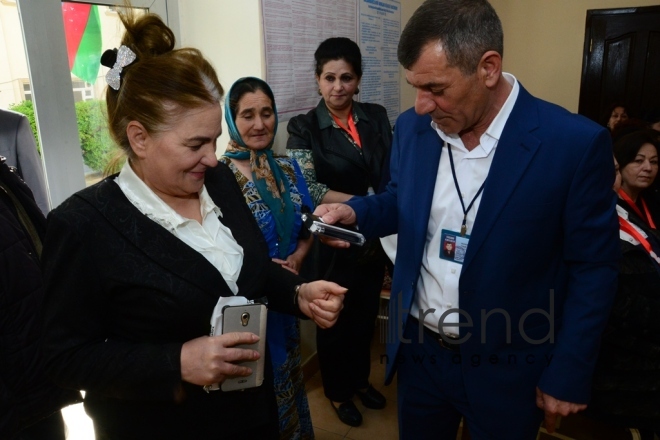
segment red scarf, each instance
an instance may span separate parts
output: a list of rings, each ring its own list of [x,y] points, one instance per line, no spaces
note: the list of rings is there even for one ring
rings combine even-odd
[[[331,112],[330,112],[333,118],[337,125],[346,131],[351,137],[355,143],[357,145],[362,148],[360,139],[358,131],[352,116],[352,108],[349,113],[348,120],[348,127],[344,126],[339,118]]]

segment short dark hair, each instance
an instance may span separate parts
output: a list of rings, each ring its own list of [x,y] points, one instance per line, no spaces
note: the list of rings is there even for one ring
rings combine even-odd
[[[232,120],[235,120],[239,101],[247,93],[256,93],[257,91],[261,91],[269,97],[271,101],[271,105],[274,111],[276,109],[274,95],[269,85],[263,80],[253,77],[246,77],[238,80],[232,85],[228,98],[229,104]]]
[[[642,146],[648,143],[654,145],[656,151],[660,152],[660,135],[657,131],[650,129],[646,129],[644,130],[639,130],[621,137],[614,143],[614,155],[619,165],[620,169],[622,169],[634,160]]]
[[[401,35],[397,53],[399,62],[405,69],[409,69],[419,58],[424,47],[431,42],[442,42],[449,65],[459,68],[464,75],[470,75],[474,73],[483,54],[491,50],[496,51],[503,57],[503,32],[501,22],[492,6],[485,0],[426,0],[415,12],[406,25]]]
[[[323,71],[323,67],[327,62],[335,60],[343,60],[350,64],[358,78],[362,78],[362,58],[359,46],[353,41],[345,37],[334,37],[327,39],[320,44],[314,54],[316,65],[315,70],[316,76],[320,76]]]
[[[631,116],[628,107],[625,103],[616,101],[612,103],[605,108],[602,118],[602,122],[603,121],[602,125],[609,128],[608,124],[613,112],[617,108],[623,108],[624,112],[630,117]]]

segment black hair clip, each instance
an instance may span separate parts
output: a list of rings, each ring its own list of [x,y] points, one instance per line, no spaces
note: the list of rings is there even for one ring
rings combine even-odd
[[[121,79],[121,75],[123,68],[133,63],[136,59],[136,55],[129,47],[122,45],[117,49],[111,49],[105,51],[101,58],[101,62],[103,65],[111,68],[106,75],[106,81],[110,87],[116,91],[119,90]]]
[[[114,49],[109,49],[104,52],[101,57],[100,62],[103,65],[110,68],[114,67],[115,62],[116,64],[117,54],[118,50],[116,48]]]

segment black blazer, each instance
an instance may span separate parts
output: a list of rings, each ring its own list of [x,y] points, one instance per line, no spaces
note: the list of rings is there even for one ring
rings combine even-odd
[[[46,220],[35,202],[30,190],[17,174],[8,167],[4,158],[0,156],[0,213],[0,439],[13,439],[18,431],[49,416],[67,405],[81,401],[79,393],[58,388],[48,379],[39,347],[43,331],[41,313],[44,289],[36,242],[40,242],[46,231]],[[33,228],[34,238],[29,233],[9,193],[13,196],[26,213]]]
[[[617,291],[607,326],[602,336],[601,347],[593,379],[592,398],[589,407],[589,413],[610,423],[641,429],[658,429],[660,417],[660,391],[658,387],[660,380],[660,324],[657,319],[660,314],[660,269],[643,247],[621,239],[620,243],[622,252]],[[649,242],[656,253],[660,253],[660,235],[633,211],[625,201],[619,199],[618,204],[628,212],[630,222],[638,226],[647,234]]]
[[[392,131],[385,108],[377,104],[353,102],[353,108],[358,117],[357,127],[362,146],[359,150],[352,145],[340,130],[334,128],[323,98],[317,106],[306,114],[294,117],[289,122],[287,128],[290,135],[287,144],[288,150],[298,149],[311,150],[318,182],[326,185],[332,190],[354,195],[366,195],[369,187],[378,190],[381,185],[392,142]]]
[[[94,418],[97,431],[109,438],[231,438],[246,427],[253,428],[276,418],[273,393],[269,383],[251,391],[226,393],[219,391],[206,394],[201,387],[181,382],[180,357],[182,343],[209,334],[211,315],[219,297],[233,295],[222,276],[207,260],[164,228],[140,213],[125,196],[112,177],[74,195],[51,213],[44,248],[43,261],[47,289],[46,350],[49,370],[56,382],[63,386],[87,391],[85,402],[87,412]],[[261,233],[230,170],[222,164],[207,171],[206,189],[222,213],[220,221],[229,228],[244,251],[244,263],[238,280],[239,294],[251,298],[268,295],[270,309],[291,313],[299,312],[293,302],[294,286],[303,280],[271,262]]]

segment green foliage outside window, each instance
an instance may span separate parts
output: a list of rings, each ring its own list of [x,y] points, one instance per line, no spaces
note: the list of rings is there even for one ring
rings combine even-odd
[[[88,100],[75,103],[78,124],[78,128],[83,156],[84,163],[89,167],[96,171],[103,171],[110,160],[114,149],[114,143],[111,138],[107,127],[106,110],[105,102],[100,100]]]
[[[32,101],[26,100],[16,104],[10,104],[9,107],[10,110],[20,113],[26,116],[29,121],[36,143],[39,154],[41,155],[41,149],[39,139],[37,133],[36,123]]]
[[[107,121],[105,113],[105,102],[101,100],[89,100],[85,101],[80,101],[75,104],[80,141],[84,164],[90,168],[98,172],[102,172],[111,159],[114,151],[114,143],[109,134],[107,126]],[[33,105],[32,101],[23,101],[18,104],[9,106],[11,110],[24,114],[29,119],[33,133],[35,137],[40,154],[41,152],[40,145],[37,133]]]

